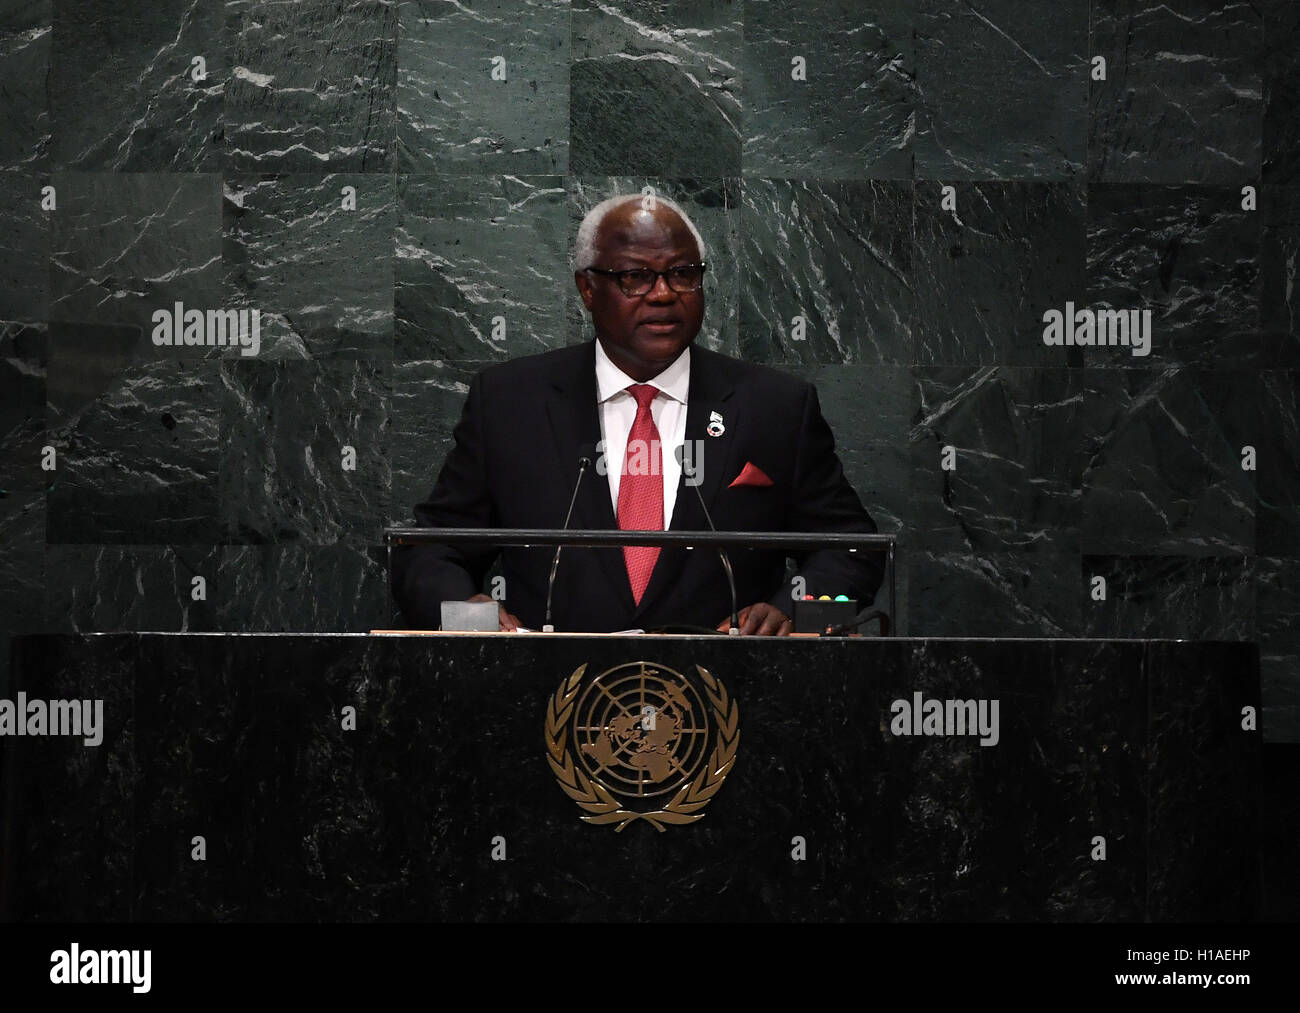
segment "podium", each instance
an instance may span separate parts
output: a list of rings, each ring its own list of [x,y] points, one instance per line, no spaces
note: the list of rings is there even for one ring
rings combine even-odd
[[[974,920],[1123,921],[1250,920],[1260,909],[1257,804],[1260,740],[1248,717],[1259,708],[1258,647],[1249,643],[1011,639],[750,638],[726,636],[151,634],[18,636],[10,698],[103,700],[102,743],[93,747],[72,736],[30,735],[1,738],[4,837],[0,916],[45,921]],[[735,715],[731,767],[692,823],[657,828],[646,819],[597,825],[564,789],[551,760],[548,715],[567,680],[641,664],[722,684]],[[998,701],[998,735],[918,734],[898,716],[898,701]]]

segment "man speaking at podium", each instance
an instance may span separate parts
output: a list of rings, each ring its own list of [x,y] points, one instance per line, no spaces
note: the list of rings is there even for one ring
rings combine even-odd
[[[495,364],[474,377],[448,454],[431,493],[413,512],[419,527],[561,528],[573,499],[571,529],[790,531],[875,533],[877,528],[846,479],[811,383],[692,345],[704,314],[705,243],[685,212],[666,198],[624,194],[596,205],[581,223],[575,246],[575,282],[594,325],[595,341]],[[561,554],[553,590],[552,623],[558,632],[602,632],[687,626],[727,629],[732,605],[726,573],[716,550],[678,547],[567,548]],[[498,549],[448,546],[400,546],[394,553],[394,593],[409,626],[437,629],[444,600],[489,600],[480,592]],[[794,585],[786,579],[785,552],[730,549],[742,634],[787,635],[792,627]],[[505,596],[499,607],[500,629],[542,628],[553,548],[501,548]],[[794,554],[806,594],[847,595],[869,606],[884,574],[879,553],[802,550]]]

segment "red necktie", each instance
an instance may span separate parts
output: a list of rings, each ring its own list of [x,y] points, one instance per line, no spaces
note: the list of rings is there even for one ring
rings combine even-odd
[[[663,530],[663,500],[662,453],[659,434],[654,422],[650,406],[659,390],[650,384],[634,384],[625,389],[637,400],[637,412],[630,431],[621,474],[618,497],[618,525],[621,530]],[[659,547],[627,546],[623,549],[626,567],[635,602],[639,605],[660,551]]]

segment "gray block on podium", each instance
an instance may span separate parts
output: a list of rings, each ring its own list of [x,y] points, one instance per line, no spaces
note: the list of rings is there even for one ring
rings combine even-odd
[[[442,601],[441,606],[441,629],[445,631],[480,631],[493,632],[499,629],[498,605],[496,601],[479,602],[461,601]]]

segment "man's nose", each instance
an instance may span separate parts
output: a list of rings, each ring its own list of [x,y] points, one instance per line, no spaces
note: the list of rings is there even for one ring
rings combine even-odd
[[[676,300],[677,294],[667,283],[666,276],[660,275],[656,278],[651,290],[646,294],[645,298],[658,302],[668,301],[670,302]]]

